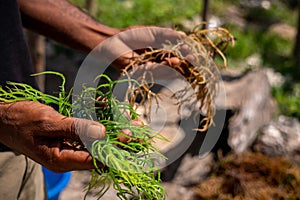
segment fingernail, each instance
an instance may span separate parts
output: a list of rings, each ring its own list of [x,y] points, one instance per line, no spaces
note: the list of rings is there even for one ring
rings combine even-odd
[[[103,139],[105,136],[105,132],[104,127],[102,127],[99,125],[90,125],[88,129],[88,137],[89,137],[93,139]]]

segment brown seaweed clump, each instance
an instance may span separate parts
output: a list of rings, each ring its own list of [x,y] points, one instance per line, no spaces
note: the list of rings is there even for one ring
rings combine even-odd
[[[191,33],[187,34],[187,36],[177,40],[175,44],[169,42],[159,49],[149,49],[132,60],[132,61],[125,69],[123,75],[129,77],[133,77],[135,72],[134,69],[137,65],[140,72],[144,65],[144,71],[136,79],[140,84],[131,84],[128,88],[127,94],[129,102],[133,106],[139,96],[141,98],[138,105],[142,105],[147,101],[157,100],[160,97],[151,90],[155,83],[152,72],[146,69],[149,63],[160,63],[168,65],[168,62],[176,60],[178,64],[170,65],[170,66],[182,75],[189,84],[193,90],[195,99],[193,103],[197,104],[199,112],[205,116],[200,122],[201,126],[200,131],[205,131],[210,127],[213,122],[213,117],[215,114],[215,109],[214,100],[216,96],[218,88],[219,76],[218,67],[222,68],[227,66],[226,58],[223,53],[230,44],[234,44],[235,39],[228,30],[222,28],[218,28],[206,30],[200,29],[201,26],[197,26]],[[191,103],[191,95],[187,95],[188,89],[184,89],[177,94],[180,103],[187,102]],[[223,64],[217,65],[215,64],[214,59],[220,57]],[[146,110],[150,111],[151,107]],[[147,105],[151,106],[151,102]]]
[[[216,166],[214,174],[204,182],[195,187],[195,199],[204,200],[215,200],[213,199],[232,200],[240,199],[247,200],[278,200],[283,199],[296,200],[300,200],[300,170],[299,166],[295,166],[283,157],[269,157],[260,153],[247,152],[240,155],[230,155],[220,159]]]

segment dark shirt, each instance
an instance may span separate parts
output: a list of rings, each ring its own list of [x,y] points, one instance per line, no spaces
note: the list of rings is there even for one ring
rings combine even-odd
[[[8,81],[20,82],[29,84],[36,88],[38,88],[34,78],[29,75],[34,72],[27,44],[24,35],[20,15],[19,8],[16,0],[0,0],[0,85],[3,87],[6,83]],[[0,143],[0,151],[7,148]]]
[[[16,0],[0,0],[0,71],[0,83],[2,86],[8,81],[14,81],[26,83],[36,86],[35,79],[29,75],[34,72],[29,52],[24,35],[18,5]]]

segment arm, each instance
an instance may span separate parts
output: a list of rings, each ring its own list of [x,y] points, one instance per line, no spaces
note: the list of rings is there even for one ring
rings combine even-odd
[[[143,26],[136,26],[128,27],[122,30],[116,29],[102,24],[96,21],[74,5],[65,0],[18,0],[21,12],[23,25],[27,28],[53,39],[72,48],[88,53],[92,50],[99,44],[105,40],[125,30],[140,28]],[[131,44],[146,44],[142,47],[149,47],[149,43],[157,43],[156,39],[160,37],[163,38],[177,38],[181,35],[170,29],[158,33],[149,26],[149,31],[131,32],[126,36],[132,39],[121,38],[119,37],[115,40],[122,39],[120,41],[106,52],[114,58],[118,58],[111,64],[115,67],[120,70],[129,64],[132,58],[139,55],[134,52],[132,52],[116,57],[118,50],[123,49],[135,50],[136,48],[132,47]],[[125,41],[130,44],[124,43]]]
[[[70,47],[87,53],[89,52],[102,41],[120,32],[120,30],[106,26],[96,21],[74,5],[64,0],[18,0],[22,18],[23,25],[27,28],[53,39]]]
[[[88,53],[104,40],[112,36],[121,32],[121,30],[104,25],[98,22],[77,7],[65,0],[18,0],[21,13],[23,26],[27,28],[59,42],[72,48]],[[120,56],[112,65],[118,69],[121,69],[128,65],[132,56],[136,56],[136,54],[129,53],[131,54]]]

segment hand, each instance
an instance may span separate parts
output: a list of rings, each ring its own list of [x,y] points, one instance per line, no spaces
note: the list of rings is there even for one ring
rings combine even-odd
[[[182,32],[175,31],[169,28],[163,28],[152,26],[134,26],[123,29],[121,33],[117,34],[112,37],[107,39],[98,45],[92,52],[92,56],[97,58],[102,61],[104,61],[120,70],[124,69],[134,58],[139,56],[139,53],[144,49],[151,48],[155,49],[164,47],[162,45],[168,42],[176,43],[177,40],[185,36],[186,35]]]
[[[93,139],[97,138],[98,139],[104,138],[106,130],[103,125],[93,121],[82,119],[66,117],[60,114],[51,107],[43,104],[30,101],[21,101],[13,103],[0,103],[0,125],[1,131],[0,136],[1,142],[5,145],[18,152],[27,156],[51,170],[57,172],[63,172],[73,170],[81,170],[94,168],[91,155],[87,151],[68,147],[63,144],[64,139],[69,139],[77,141],[81,141],[79,137],[87,137]]]

